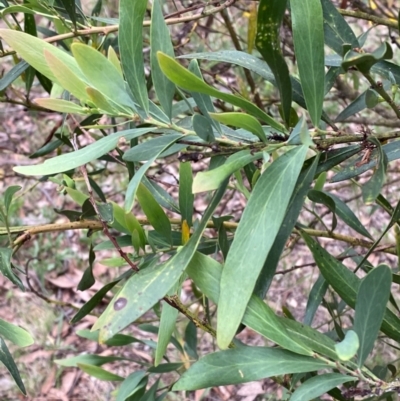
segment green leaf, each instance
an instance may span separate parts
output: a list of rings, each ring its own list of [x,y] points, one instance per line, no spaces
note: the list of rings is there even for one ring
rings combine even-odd
[[[86,79],[79,67],[74,58],[64,51],[42,40],[28,34],[19,31],[7,29],[0,29],[0,37],[6,41],[14,50],[22,56],[22,58],[42,74],[52,81],[58,83],[62,88],[62,86],[49,67],[44,56],[44,50],[46,50],[52,54],[71,70],[70,71],[82,80],[86,81]]]
[[[117,110],[101,92],[94,88],[90,87],[86,87],[86,93],[92,103],[100,110],[105,113],[109,115],[118,115],[119,112]]]
[[[177,135],[171,134],[173,135],[164,135],[163,137],[157,138],[158,153],[156,154],[138,169],[128,185],[125,196],[125,201],[124,206],[125,212],[130,212],[133,207],[135,197],[137,189],[143,178],[146,172],[162,152],[179,139]],[[129,157],[129,151],[127,151],[124,156],[124,157]],[[146,150],[151,152],[151,148],[147,145]]]
[[[145,75],[144,71],[143,50],[143,29],[142,25],[147,5],[147,0],[121,0],[119,4],[119,31],[118,40],[122,66],[123,71],[129,86],[136,100],[147,114],[149,110],[149,102],[147,92]]]
[[[228,255],[221,279],[221,290],[220,303],[218,311],[218,321],[217,338],[220,348],[226,348],[233,338],[240,323],[262,267],[278,233],[307,152],[308,146],[299,146],[279,157],[259,178],[246,207],[241,219]],[[249,270],[248,266],[253,266]]]
[[[34,343],[34,340],[30,334],[25,330],[13,324],[7,322],[0,318],[0,336],[12,342],[16,345],[20,347],[25,347],[30,345]]]
[[[318,279],[313,286],[309,294],[306,307],[306,311],[304,319],[304,324],[311,325],[316,311],[321,303],[324,296],[328,288],[328,284],[322,275],[319,275]]]
[[[173,133],[159,136],[155,138],[145,141],[137,145],[126,151],[123,157],[125,161],[133,162],[149,160],[150,159],[161,154],[163,152],[171,145],[183,137],[183,135],[178,133]]]
[[[65,10],[70,18],[73,24],[75,31],[76,29],[76,9],[75,0],[60,0],[63,5]]]
[[[118,357],[114,356],[104,356],[88,354],[83,354],[78,356],[62,359],[57,359],[53,361],[60,366],[69,367],[77,367],[79,363],[81,363],[89,365],[100,366],[104,364],[113,362],[118,361],[126,360],[127,358]]]
[[[109,46],[107,52],[107,56],[108,60],[112,63],[117,70],[119,74],[123,77],[123,74],[121,64],[117,54],[112,46]]]
[[[378,49],[371,53],[362,53],[351,50],[348,51],[343,58],[342,67],[346,72],[350,67],[355,67],[363,73],[368,73],[372,66],[381,60],[390,59],[393,57],[393,51],[391,46],[386,41],[380,45]]]
[[[29,64],[24,61],[20,61],[20,62],[12,67],[8,72],[4,74],[0,80],[0,91],[2,91],[8,87],[10,85],[23,73],[29,68]]]
[[[142,181],[145,186],[149,189],[153,196],[159,203],[163,207],[172,212],[180,214],[180,209],[175,200],[169,193],[154,181],[150,181],[147,177],[144,177]]]
[[[48,160],[41,164],[29,166],[18,166],[13,169],[18,173],[30,176],[31,175],[52,175],[74,169],[90,162],[104,155],[117,147],[119,139],[123,137],[127,140],[136,138],[149,132],[154,128],[151,127],[147,128],[140,128],[117,132],[100,139],[98,141],[76,151],[66,154],[58,156]]]
[[[192,117],[192,121],[193,129],[200,138],[204,141],[209,143],[215,141],[215,138],[210,118],[207,118],[198,114],[196,114]]]
[[[116,399],[116,401],[124,401],[126,400],[137,391],[140,383],[143,378],[145,377],[146,373],[145,371],[137,371],[132,373],[124,380],[119,388]]]
[[[93,377],[99,380],[106,381],[122,381],[125,379],[124,378],[118,375],[112,373],[104,369],[97,366],[87,364],[79,363],[76,365],[83,371]]]
[[[316,263],[322,274],[326,280],[338,294],[350,307],[354,309],[356,304],[356,298],[359,288],[361,280],[345,266],[331,255],[315,241],[305,233],[303,231],[302,236],[313,255]],[[381,327],[382,331],[391,338],[397,341],[400,341],[400,320],[393,312],[386,308],[386,310]]]
[[[269,320],[270,309],[267,305],[259,302],[254,294],[249,303],[242,321],[245,325],[261,334],[270,340],[289,349],[297,352],[302,348],[300,353],[304,353],[304,349],[308,348],[334,359],[336,359],[335,344],[330,338],[307,326],[305,326],[298,322],[277,316],[272,321],[279,320],[277,329]],[[192,259],[186,271],[200,290],[214,303],[218,304],[220,289],[220,282],[222,271],[222,267],[218,262],[211,258],[197,252]],[[282,325],[284,326],[283,333],[287,332],[286,337],[281,336],[278,329]],[[255,323],[254,327],[251,325]]]
[[[260,299],[258,297],[252,296],[247,306],[247,308],[243,318],[243,323],[255,331],[286,349],[295,352],[296,354],[309,355],[309,356],[313,355],[313,351],[302,343],[297,337],[291,337],[287,331],[285,326],[282,321],[284,319],[279,319],[275,314],[271,308]]]
[[[295,0],[290,0],[291,9],[293,38],[300,79],[305,99],[310,116],[314,126],[318,127],[322,112],[322,108],[324,96],[324,83],[325,79],[324,62],[324,43],[323,20],[322,6],[320,0],[304,0],[300,2]]]
[[[336,213],[347,225],[355,230],[355,231],[368,238],[373,239],[373,238],[368,232],[357,217],[347,205],[347,204],[335,195],[327,192],[323,191],[326,195],[330,197],[335,203],[335,209]]]
[[[81,79],[66,65],[58,58],[52,53],[45,49],[44,50],[44,56],[47,63],[52,72],[57,79],[61,86],[69,92],[83,103],[87,103],[88,95],[86,91],[87,83]]]
[[[17,185],[13,186],[8,186],[4,193],[4,204],[6,215],[8,215],[13,198],[15,193],[19,191],[22,187]]]
[[[326,356],[334,360],[337,360],[337,355],[335,349],[335,343],[332,339],[327,336],[308,326],[294,320],[282,317],[278,317],[286,328],[287,331],[292,338],[297,340],[307,347],[313,350],[318,353]]]
[[[157,52],[161,51],[171,57],[174,57],[174,50],[171,42],[169,30],[165,22],[161,7],[160,0],[154,0],[152,8],[150,32],[150,54],[152,78],[155,91],[162,107],[168,117],[171,118],[172,110],[172,103],[175,92],[175,85],[169,80],[165,76],[160,69],[157,58]]]
[[[343,44],[351,44],[352,49],[361,47],[354,33],[346,21],[330,0],[321,0],[324,22],[324,34],[325,44],[335,51],[341,57],[343,53]]]
[[[360,346],[358,354],[358,366],[361,368],[374,346],[374,343],[377,338],[383,319],[390,294],[392,279],[391,269],[385,265],[380,265],[369,272],[366,277],[362,280],[358,291],[355,309],[354,326],[354,330],[357,334],[360,342]]]
[[[289,71],[281,50],[281,41],[279,35],[279,30],[286,10],[287,0],[261,0],[259,4],[257,20],[257,25],[256,46],[263,58],[268,64],[275,77],[277,86],[281,97],[283,118],[287,126],[290,126],[291,102],[292,90]]]
[[[165,296],[172,287],[178,280],[182,273],[186,268],[194,254],[199,244],[203,232],[212,214],[219,203],[225,191],[227,182],[215,192],[215,193],[198,227],[187,243],[171,258],[166,262],[160,265],[154,265],[144,269],[135,274],[128,280],[120,291],[115,296],[93,327],[92,331],[100,329],[99,340],[103,342],[110,338],[115,334],[125,328],[153,306],[160,299]]]
[[[191,163],[187,162],[183,163],[181,162],[179,166],[179,208],[181,213],[181,217],[182,221],[186,221],[190,228],[192,225],[193,210],[194,196],[192,192],[193,178]]]
[[[10,373],[11,375],[18,387],[24,395],[27,395],[26,390],[22,381],[17,367],[3,339],[0,336],[0,362],[2,362]]]
[[[369,137],[368,141],[372,142],[377,148],[378,156],[377,167],[369,181],[363,184],[362,189],[362,193],[364,202],[368,205],[373,203],[379,195],[386,179],[386,172],[388,163],[388,159],[385,152],[383,150],[379,140],[374,137]]]
[[[145,187],[143,183],[140,183],[136,193],[138,201],[149,222],[154,228],[158,232],[166,238],[168,242],[172,245],[171,229],[171,225],[169,220],[164,211],[151,194],[149,190]]]
[[[365,103],[367,107],[371,109],[375,107],[379,104],[380,99],[380,95],[374,90],[370,88],[368,88],[365,93]]]
[[[72,52],[80,68],[84,74],[88,82],[117,106],[121,111],[133,112],[137,110],[134,103],[125,88],[125,83],[118,71],[110,61],[101,53],[92,47],[81,43],[74,43],[71,47]]]
[[[12,253],[13,253],[11,248],[0,248],[0,272],[9,280],[14,284],[18,286],[22,291],[24,291],[24,287],[19,277],[14,273],[12,268],[11,261]]]
[[[147,171],[151,166],[159,155],[156,155],[141,166],[135,173],[135,174],[130,181],[127,188],[125,196],[124,209],[126,213],[130,212],[133,209],[137,189]]]
[[[104,286],[94,294],[92,298],[83,305],[74,316],[71,320],[71,324],[77,323],[92,311],[102,300],[107,293],[109,291],[118,283],[121,281],[121,278],[113,281],[109,283]],[[129,272],[129,275],[133,273]]]
[[[281,132],[285,132],[285,128],[279,123],[252,103],[244,99],[234,95],[225,93],[217,90],[207,84],[201,79],[187,70],[172,58],[160,52],[157,55],[159,62],[159,64],[164,74],[174,83],[184,89],[193,92],[197,92],[209,95],[220,99],[242,108],[256,117],[266,122],[273,128]]]
[[[352,330],[346,332],[345,338],[341,342],[336,344],[335,347],[339,359],[343,361],[347,361],[353,358],[357,352],[360,344],[358,336],[356,332]]]
[[[359,96],[346,107],[339,114],[335,119],[335,122],[341,122],[345,120],[349,117],[363,110],[367,107],[366,102],[366,92],[364,92]]]
[[[232,174],[246,165],[261,157],[261,153],[253,154],[248,150],[244,150],[235,153],[228,158],[223,165],[214,169],[204,172],[199,172],[195,177],[193,183],[193,193],[197,193],[217,189],[222,182]]]
[[[93,245],[91,242],[89,252],[89,265],[85,270],[79,283],[78,282],[77,290],[81,291],[85,291],[91,287],[95,284],[95,279],[93,273],[93,265],[95,258],[95,254],[93,250]]]
[[[169,372],[176,371],[183,367],[185,365],[182,363],[177,362],[179,363],[166,363],[158,365],[157,367],[153,366],[148,369],[148,372],[151,373],[164,373]]]
[[[169,303],[164,302],[162,308],[161,314],[160,323],[158,334],[158,339],[155,357],[154,365],[157,366],[159,365],[163,358],[170,340],[172,334],[175,328],[177,318],[179,311],[168,304]]]
[[[205,118],[207,118],[209,121],[215,128],[218,132],[222,133],[222,131],[219,123],[211,118],[209,115],[209,112],[214,112],[215,110],[212,101],[211,96],[195,92],[190,92],[192,99],[194,102],[193,108],[196,105]],[[202,80],[204,80],[200,69],[197,60],[191,60],[188,67],[189,71],[195,75]],[[187,102],[190,100],[188,99],[185,101]]]
[[[205,60],[225,62],[240,66],[249,70],[260,76],[275,86],[277,85],[274,75],[266,63],[257,57],[241,51],[220,51],[216,52],[196,53],[180,56],[186,58],[196,58]],[[306,109],[306,105],[301,86],[297,79],[291,76],[292,96],[293,100],[302,107]],[[327,116],[323,113],[323,118],[326,122],[328,120]],[[399,81],[400,79],[400,73],[399,75]]]
[[[308,197],[311,201],[315,203],[319,203],[325,205],[332,213],[332,226],[331,231],[334,231],[337,225],[336,211],[336,207],[335,203],[331,197],[330,199],[329,195],[328,195],[321,191],[314,190],[310,190],[308,193]]]
[[[317,156],[307,160],[299,176],[288,207],[285,217],[271,249],[269,252],[266,260],[257,281],[254,293],[263,300],[273,278],[282,253],[285,247],[295,225],[303,205],[310,186],[314,178],[321,159]],[[325,160],[324,154],[320,156]]]
[[[295,354],[289,351],[274,348],[254,347],[243,346],[242,347],[209,354],[202,358],[190,367],[181,377],[173,387],[173,391],[193,390],[210,387],[243,383],[262,379],[273,376],[296,373],[309,372],[328,367],[325,363],[310,357]]]
[[[247,130],[257,136],[262,142],[267,142],[267,138],[261,125],[257,119],[252,116],[248,114],[235,112],[228,112],[226,113],[209,113],[210,116],[217,121],[223,124],[230,125],[241,128]]]
[[[294,393],[290,396],[290,401],[306,401],[313,400],[318,397],[325,394],[330,390],[334,388],[347,382],[358,380],[355,378],[350,376],[346,376],[338,373],[327,373],[329,374],[324,374],[313,377],[304,382],[300,387],[296,389]]]
[[[38,98],[34,100],[37,105],[46,109],[63,113],[69,113],[73,114],[86,115],[90,113],[90,109],[82,107],[75,103],[68,101],[60,99],[46,98]]]

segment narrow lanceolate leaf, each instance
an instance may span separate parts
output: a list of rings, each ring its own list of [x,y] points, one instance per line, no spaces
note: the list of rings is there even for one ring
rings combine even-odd
[[[200,241],[203,231],[225,192],[227,181],[215,193],[198,227],[187,243],[171,258],[166,262],[160,265],[154,265],[144,269],[135,274],[126,282],[124,286],[115,296],[93,327],[92,331],[96,330],[100,330],[99,338],[102,343],[126,327],[147,311],[166,294],[179,279],[182,273],[186,268],[193,256]]]
[[[138,169],[128,185],[125,196],[124,208],[126,212],[130,212],[133,206],[136,193],[138,187],[144,176],[146,172],[160,154],[177,140],[181,136],[174,134],[169,135],[165,135],[152,141],[157,141],[157,152],[144,164]],[[124,159],[130,161],[130,154],[133,158],[134,156],[135,148],[138,148],[139,146],[132,148],[125,153]],[[160,146],[160,142],[162,142],[162,146]],[[144,143],[145,144],[151,141],[149,141]],[[132,154],[131,151],[133,152],[133,156]]]
[[[143,52],[143,42],[142,25],[147,5],[147,0],[121,0],[119,8],[119,46],[123,71],[129,86],[136,100],[143,109],[148,113],[149,106],[144,69]]]
[[[116,148],[119,139],[123,137],[128,140],[145,134],[152,130],[152,128],[138,128],[114,133],[97,141],[96,142],[78,150],[70,153],[58,156],[48,160],[41,164],[30,166],[19,166],[14,168],[14,171],[21,174],[28,175],[51,175],[70,170],[79,167],[96,159]]]
[[[196,176],[193,183],[193,193],[197,193],[216,189],[223,181],[236,171],[242,168],[246,165],[262,157],[261,153],[253,154],[249,150],[244,150],[236,153],[228,158],[223,165],[211,170],[204,172],[199,172]]]
[[[162,71],[171,81],[182,88],[191,92],[197,92],[218,98],[241,108],[249,112],[255,117],[264,121],[273,128],[281,132],[285,132],[285,127],[271,117],[252,103],[244,99],[237,96],[219,91],[205,83],[202,79],[193,74],[182,66],[172,58],[158,51],[157,57]]]
[[[0,248],[0,270],[1,274],[5,276],[8,279],[14,284],[18,286],[22,291],[24,291],[24,287],[20,279],[14,272],[11,264],[12,250],[11,248],[2,248],[4,247]]]
[[[74,43],[71,47],[72,52],[80,68],[84,74],[88,82],[117,106],[122,110],[127,109],[127,111],[132,110],[136,110],[134,103],[125,88],[125,83],[115,66],[101,53],[92,47],[81,43]]]
[[[233,338],[240,323],[262,267],[278,233],[298,177],[301,170],[308,147],[304,146],[299,146],[279,157],[259,178],[243,214],[233,242],[230,248],[221,280],[221,292],[218,313],[218,323],[217,338],[220,348],[226,348]]]
[[[148,219],[150,224],[154,227],[155,230],[165,237],[166,240],[172,245],[171,229],[171,225],[169,220],[167,216],[164,211],[143,183],[140,183],[136,194],[141,207]]]
[[[328,284],[322,275],[320,275],[310,291],[309,297],[307,302],[306,311],[304,319],[304,324],[311,325],[316,311],[321,303],[324,296],[328,288]]]
[[[12,342],[16,345],[22,347],[28,346],[33,344],[34,340],[30,334],[25,330],[17,326],[7,322],[0,318],[0,336]]]
[[[86,91],[87,84],[74,74],[69,67],[64,64],[61,60],[47,50],[45,48],[44,53],[45,59],[49,67],[54,75],[61,84],[63,88],[70,92],[71,94],[84,103],[88,98]]]
[[[46,108],[46,109],[63,113],[69,113],[73,114],[86,115],[90,113],[90,111],[88,108],[84,108],[77,104],[72,102],[60,99],[46,98],[39,99],[35,99],[35,103],[41,107]]]
[[[362,280],[358,291],[355,310],[354,329],[358,336],[360,341],[360,347],[358,353],[358,366],[362,367],[367,357],[372,350],[380,329],[385,312],[387,303],[389,299],[392,280],[392,276],[391,269],[385,265],[381,265],[369,272],[367,276]]]
[[[137,371],[130,374],[121,384],[118,391],[116,401],[126,401],[142,387],[140,384],[146,373],[145,371]]]
[[[295,225],[303,205],[310,186],[314,178],[318,164],[320,160],[320,156],[319,155],[306,161],[308,164],[304,166],[299,176],[288,207],[287,212],[273,245],[269,253],[257,281],[254,293],[262,299],[264,299],[274,275],[280,258],[289,237]]]
[[[365,183],[362,187],[362,193],[364,201],[367,205],[373,203],[380,193],[386,178],[386,172],[388,163],[388,159],[379,141],[375,137],[370,137],[368,140],[377,146],[378,156],[378,160],[377,167],[369,181]]]
[[[346,376],[338,373],[329,373],[316,376],[309,379],[305,382],[294,392],[290,398],[291,401],[306,401],[313,400],[321,395],[325,394],[330,390],[344,383],[357,380],[356,378],[350,376]]]
[[[354,309],[356,304],[356,299],[361,280],[345,266],[331,255],[315,241],[305,233],[302,233],[303,238],[313,254],[316,263],[319,269],[326,280],[338,294],[348,305]],[[381,329],[385,334],[396,341],[400,341],[400,320],[391,310],[386,309],[382,324]]]
[[[191,96],[192,96],[195,103],[204,117],[208,119],[218,132],[222,133],[221,129],[220,124],[209,116],[209,112],[213,112],[215,111],[213,103],[211,97],[208,95],[196,92],[190,92]],[[202,80],[204,80],[197,60],[196,59],[190,61],[188,68],[190,72],[191,72],[195,75]]]
[[[259,4],[258,13],[257,27],[256,46],[264,59],[268,64],[274,75],[281,99],[282,105],[282,114],[287,126],[289,126],[292,95],[292,90],[290,77],[288,68],[281,51],[280,47],[281,43],[279,35],[279,31],[286,8],[287,0],[261,0]]]
[[[124,378],[120,376],[106,370],[100,367],[92,365],[80,363],[77,363],[78,367],[83,371],[89,375],[103,381],[122,381],[125,379]]]
[[[177,318],[179,311],[168,304],[164,302],[162,307],[158,337],[157,346],[155,356],[154,366],[158,366],[162,360],[166,351],[169,342],[172,334],[175,328]]]
[[[131,162],[144,161],[148,160],[157,155],[163,152],[167,147],[171,145],[182,137],[182,134],[176,133],[172,133],[174,134],[162,135],[157,137],[143,142],[135,146],[128,150],[124,153],[123,160]]]
[[[290,0],[291,7],[292,25],[295,53],[298,65],[301,84],[310,117],[315,127],[317,127],[321,117],[324,94],[324,42],[323,15],[320,0],[305,0],[301,1],[295,0]]]
[[[333,4],[331,0],[321,0],[324,22],[324,34],[325,44],[335,51],[339,56],[343,56],[343,44],[351,44],[352,48],[356,48],[360,47],[357,38],[349,25]]]
[[[326,194],[332,199],[334,200],[336,207],[336,213],[348,226],[352,228],[357,232],[371,239],[373,239],[366,229],[350,208],[347,206],[348,205],[335,195],[327,192],[323,192]]]
[[[0,336],[0,363],[1,361],[10,373],[18,387],[24,395],[26,395],[26,391],[24,385],[22,381],[17,367],[3,339]]]
[[[237,127],[242,128],[252,133],[258,137],[262,142],[267,142],[266,136],[261,125],[258,120],[249,114],[233,112],[229,112],[227,113],[209,113],[212,118],[219,122],[227,125],[231,125]]]
[[[190,228],[192,225],[193,208],[194,196],[192,192],[193,179],[192,168],[190,162],[181,162],[179,169],[179,207],[181,214],[181,218],[182,222],[185,220]]]
[[[78,77],[84,80],[86,79],[77,64],[75,59],[67,53],[52,45],[42,40],[28,34],[18,31],[7,29],[0,29],[0,37],[6,41],[21,57],[38,71],[52,81],[58,83],[62,88],[62,86],[49,67],[44,56],[44,49],[51,53],[57,58],[66,66]]]
[[[157,52],[160,51],[174,58],[174,52],[169,31],[164,19],[160,2],[160,0],[155,0],[153,3],[150,36],[150,49],[151,70],[153,83],[157,96],[164,111],[169,118],[171,118],[172,108],[172,102],[175,91],[175,85],[164,75],[159,66],[157,58]]]
[[[271,310],[269,306],[258,299],[254,294],[251,298],[242,321],[245,325],[284,348],[296,353],[308,355],[310,349],[333,359],[337,358],[334,346],[335,344],[330,338],[309,327],[295,321],[277,316],[271,319]],[[220,283],[222,272],[222,266],[215,260],[207,256],[197,252],[192,259],[186,271],[196,285],[207,298],[218,305],[220,289]]]
[[[335,349],[339,359],[343,361],[347,361],[353,358],[356,354],[359,348],[360,343],[358,336],[356,332],[352,330],[347,330],[345,337],[340,343],[335,344]]]
[[[189,390],[193,390],[210,387],[249,382],[273,376],[295,373],[308,372],[326,368],[326,364],[311,357],[298,355],[289,351],[274,348],[254,347],[249,347],[243,346],[243,347],[212,353],[207,355],[191,366],[191,368],[183,374],[173,388],[174,391]]]

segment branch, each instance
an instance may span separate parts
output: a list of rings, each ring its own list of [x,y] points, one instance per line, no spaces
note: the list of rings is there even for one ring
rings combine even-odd
[[[366,20],[374,23],[378,25],[384,25],[393,28],[398,29],[398,24],[397,20],[393,19],[382,18],[377,16],[366,13],[365,12],[342,9],[339,8],[338,10],[341,15],[345,16],[354,17],[354,18]]]

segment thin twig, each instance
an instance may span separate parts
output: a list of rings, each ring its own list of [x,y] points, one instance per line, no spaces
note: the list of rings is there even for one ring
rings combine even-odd
[[[382,18],[371,14],[359,11],[355,11],[346,9],[341,9],[339,8],[338,10],[340,14],[344,16],[348,16],[369,21],[379,25],[384,25],[393,28],[398,29],[398,24],[397,20],[393,19]]]

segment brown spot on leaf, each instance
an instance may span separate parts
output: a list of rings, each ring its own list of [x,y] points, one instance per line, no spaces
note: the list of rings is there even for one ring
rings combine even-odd
[[[114,304],[114,310],[118,311],[122,309],[126,306],[127,302],[127,299],[123,297],[121,297],[117,299]]]

